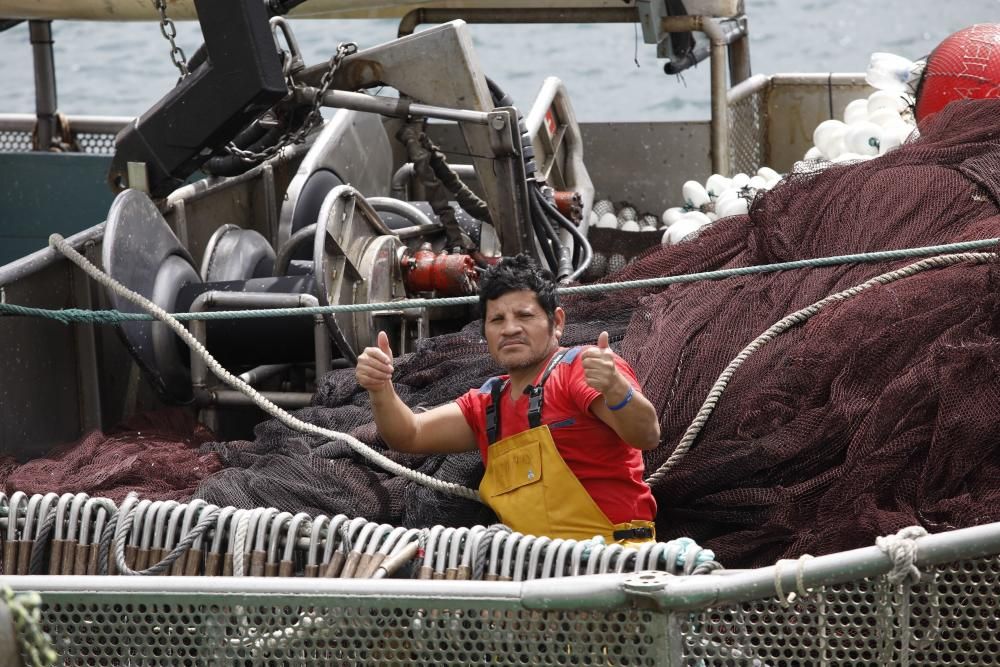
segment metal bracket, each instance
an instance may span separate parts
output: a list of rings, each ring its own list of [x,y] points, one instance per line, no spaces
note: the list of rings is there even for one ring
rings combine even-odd
[[[623,589],[631,595],[646,597],[655,597],[655,594],[662,592],[674,577],[666,572],[649,570],[651,571],[642,571],[627,577],[623,583]]]
[[[531,233],[530,207],[527,186],[527,174],[522,152],[521,139],[518,129],[518,111],[512,107],[496,108],[490,115],[490,146],[496,156],[494,163],[495,182],[500,201],[509,203],[496,212],[491,211],[494,226],[501,243],[502,255],[513,255],[524,252],[536,254]]]

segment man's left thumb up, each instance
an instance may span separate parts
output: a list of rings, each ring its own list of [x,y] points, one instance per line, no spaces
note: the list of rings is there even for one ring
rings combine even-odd
[[[607,331],[602,331],[598,338],[597,347],[602,350],[609,348],[609,336]]]

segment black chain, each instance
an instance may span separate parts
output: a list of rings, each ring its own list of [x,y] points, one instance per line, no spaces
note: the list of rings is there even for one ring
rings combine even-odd
[[[255,164],[274,156],[287,146],[303,142],[310,131],[322,123],[322,108],[323,98],[333,84],[334,76],[343,59],[357,52],[357,44],[352,42],[339,44],[335,53],[331,58],[327,69],[324,73],[318,90],[313,101],[312,107],[302,124],[295,130],[290,130],[284,133],[277,143],[260,151],[250,151],[241,149],[231,142],[225,147],[228,153],[246,162]]]
[[[183,51],[176,43],[175,39],[177,35],[176,27],[173,21],[168,17],[166,0],[154,0],[154,4],[160,15],[160,28],[162,36],[170,43],[171,49],[170,54],[171,60],[180,73],[180,79],[186,78],[190,73],[187,64],[186,56]]]

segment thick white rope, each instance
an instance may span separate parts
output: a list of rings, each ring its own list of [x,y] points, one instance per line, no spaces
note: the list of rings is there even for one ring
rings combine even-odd
[[[718,403],[721,396],[736,371],[751,355],[776,337],[795,326],[802,323],[832,304],[850,299],[866,290],[902,279],[928,269],[941,268],[964,262],[982,263],[997,260],[997,255],[993,253],[959,253],[928,258],[870,279],[866,282],[834,294],[785,317],[773,325],[744,348],[730,363],[716,381],[695,418],[668,459],[652,474],[645,479],[650,486],[662,481],[668,471],[678,464],[691,448]]]
[[[912,526],[899,530],[895,535],[881,536],[876,539],[876,546],[889,557],[893,564],[892,570],[885,575],[891,585],[898,585],[905,582],[912,584],[918,583],[921,577],[920,569],[916,565],[917,546],[915,539],[928,535],[927,530],[920,526]]]
[[[168,326],[193,350],[203,358],[210,370],[226,384],[247,396],[258,407],[290,428],[330,440],[345,442],[353,450],[376,465],[394,474],[437,491],[481,502],[478,491],[461,485],[442,481],[400,465],[348,434],[323,428],[296,418],[270,401],[245,382],[222,367],[199,341],[174,317],[149,300],[117,282],[80,254],[57,233],[49,237],[49,244],[69,259],[97,282],[140,307]]]
[[[233,563],[233,576],[237,577],[241,577],[245,575],[244,568],[244,554],[246,551],[246,540],[250,523],[252,518],[252,512],[248,511],[245,514],[241,515],[236,523],[233,545],[232,555]]]
[[[921,580],[921,570],[916,566],[917,550],[916,539],[928,535],[927,531],[921,526],[911,526],[902,529],[894,535],[884,536],[876,538],[876,546],[892,560],[892,569],[886,574],[881,603],[885,612],[884,624],[880,646],[883,660],[891,660],[896,663],[896,652],[899,652],[898,664],[902,667],[909,667],[913,647],[912,640],[910,587]],[[898,646],[895,639],[889,610],[893,607],[897,608],[899,633]]]

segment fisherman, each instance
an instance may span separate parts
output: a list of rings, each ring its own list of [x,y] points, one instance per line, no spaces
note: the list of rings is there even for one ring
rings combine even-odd
[[[654,540],[655,499],[642,477],[644,468],[641,451],[656,448],[660,434],[656,410],[641,393],[636,376],[628,364],[609,349],[607,332],[601,333],[595,346],[562,348],[559,344],[567,316],[559,305],[551,272],[538,268],[527,255],[500,260],[481,279],[480,301],[484,333],[492,358],[509,373],[495,377],[453,401],[416,415],[397,395],[392,384],[392,352],[385,332],[379,332],[377,347],[369,347],[358,357],[356,379],[369,393],[378,431],[387,444],[397,451],[422,454],[459,453],[479,449],[486,467],[479,493],[504,524],[521,533],[568,539],[589,539],[600,534],[610,543],[633,544]]]

